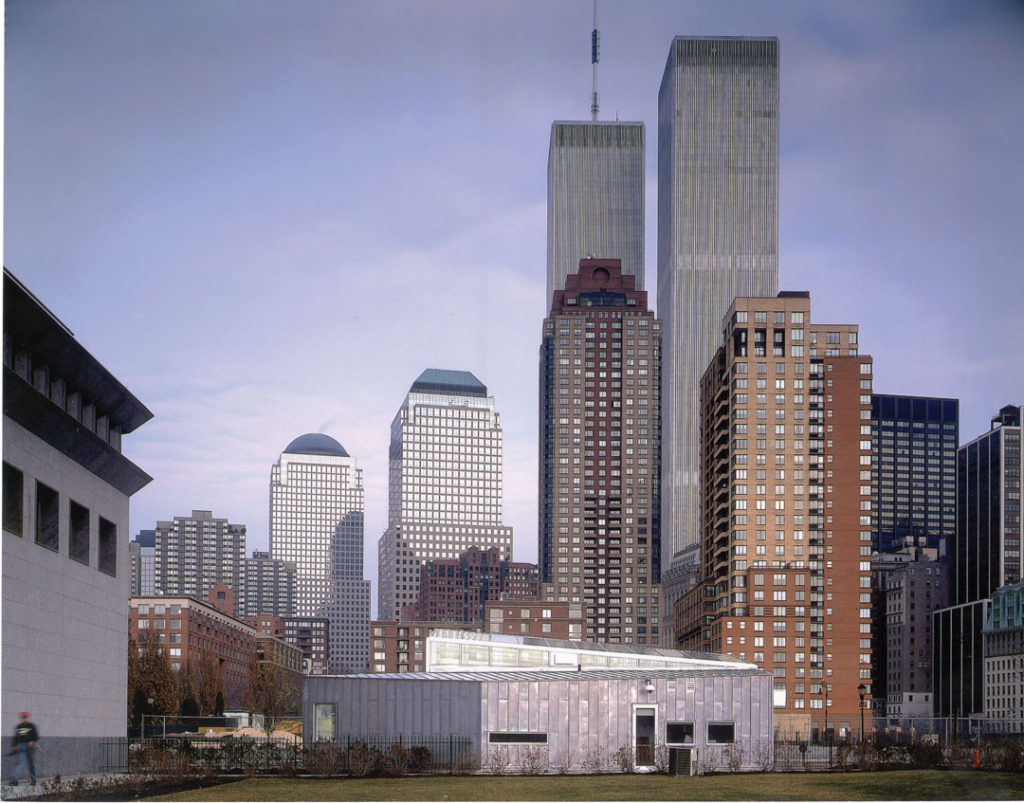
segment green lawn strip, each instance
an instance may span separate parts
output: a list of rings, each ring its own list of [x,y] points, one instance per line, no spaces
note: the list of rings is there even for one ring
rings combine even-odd
[[[929,771],[924,770],[868,773],[820,773],[719,775],[700,778],[675,778],[663,775],[635,775],[504,777],[481,776],[469,777],[434,776],[430,777],[313,780],[278,778],[259,778],[147,799],[156,800],[230,801],[296,800],[395,801],[465,801],[686,800],[690,801],[743,800],[1024,800],[1024,776],[1005,773]]]

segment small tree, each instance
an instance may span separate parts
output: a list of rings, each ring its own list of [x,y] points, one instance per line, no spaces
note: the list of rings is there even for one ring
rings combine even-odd
[[[249,671],[249,684],[244,697],[244,705],[251,711],[262,715],[264,729],[268,735],[272,733],[277,720],[281,717],[294,711],[298,703],[299,692],[295,684],[287,676],[280,666],[272,663],[258,661],[254,659]]]
[[[140,683],[137,688],[144,694],[152,714],[173,715],[178,712],[178,682],[177,675],[171,666],[168,653],[161,644],[148,644],[143,646],[139,658]],[[151,698],[153,703],[148,703]]]
[[[220,661],[211,649],[203,649],[200,655],[198,663],[193,665],[192,673],[196,691],[195,696],[199,706],[200,714],[206,716],[215,713],[218,693],[223,696],[223,673]]]

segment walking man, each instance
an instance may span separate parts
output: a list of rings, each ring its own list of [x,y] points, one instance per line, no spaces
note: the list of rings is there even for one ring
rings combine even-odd
[[[29,719],[29,712],[23,710],[20,714],[20,721],[16,727],[12,743],[12,748],[10,752],[18,754],[18,763],[14,770],[12,778],[12,785],[17,785],[22,772],[23,767],[27,766],[32,785],[36,784],[36,770],[33,758],[34,749],[38,738],[38,733],[36,727]]]

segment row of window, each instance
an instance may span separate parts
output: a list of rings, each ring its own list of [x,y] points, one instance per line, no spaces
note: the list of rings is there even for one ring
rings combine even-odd
[[[35,480],[35,519],[34,536],[36,544],[59,553],[61,540],[60,523],[61,501],[59,492]],[[18,536],[25,536],[25,480],[23,472],[4,461],[3,466],[3,530]],[[90,509],[68,498],[67,503],[69,532],[67,541],[68,557],[89,566],[93,535],[92,516]],[[117,538],[116,524],[98,516],[98,553],[97,568],[108,575],[116,576]]]

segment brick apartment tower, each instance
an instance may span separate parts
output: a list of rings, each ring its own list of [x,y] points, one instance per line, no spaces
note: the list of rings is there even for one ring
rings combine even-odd
[[[736,298],[724,318],[721,344],[702,379],[702,582],[677,604],[677,646],[734,654],[774,674],[775,729],[782,735],[821,736],[826,729],[837,737],[859,731],[859,685],[871,692],[871,543],[872,537],[871,358],[858,353],[856,325],[812,325],[809,294],[784,291],[773,298]]]
[[[457,558],[437,558],[424,562],[421,566],[418,602],[401,610],[402,621],[448,622],[484,626],[487,602],[506,598],[540,598],[540,586],[537,564],[504,560],[497,546],[484,550],[471,546]]]
[[[565,289],[554,291],[549,317],[545,318],[540,356],[540,478],[539,557],[542,583],[554,584],[551,600],[582,604],[585,641],[659,646],[660,493],[659,488],[661,325],[647,305],[647,292],[635,289],[635,277],[623,274],[618,259],[581,259],[578,271],[566,277]]]

